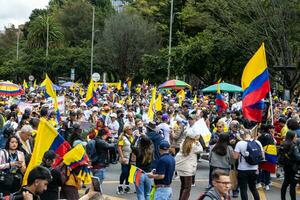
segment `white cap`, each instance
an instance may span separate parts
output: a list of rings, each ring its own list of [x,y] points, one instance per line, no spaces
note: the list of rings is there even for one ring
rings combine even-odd
[[[117,118],[117,114],[115,113],[111,113],[110,116],[111,117]]]
[[[99,108],[95,106],[92,108],[92,111],[98,112],[99,110]]]

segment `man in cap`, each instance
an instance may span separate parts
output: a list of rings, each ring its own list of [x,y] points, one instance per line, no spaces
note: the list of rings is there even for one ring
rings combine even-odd
[[[170,144],[166,141],[162,140],[159,146],[159,150],[161,155],[160,159],[158,161],[156,169],[149,173],[148,174],[149,177],[154,179],[156,190],[154,199],[166,200],[170,200],[172,196],[172,190],[171,185],[173,176],[175,169],[175,160],[173,156],[169,153]]]
[[[160,133],[164,138],[164,140],[168,141],[170,144],[170,131],[171,131],[169,123],[168,125],[169,117],[167,113],[164,113],[162,116],[162,123],[160,123],[157,127],[156,131]]]
[[[62,178],[60,173],[57,169],[53,169],[52,166],[57,156],[55,152],[53,150],[49,150],[45,152],[43,157],[41,166],[45,167],[49,169],[51,173],[52,179],[48,184],[47,190],[40,195],[41,199],[45,200],[49,200],[58,199],[59,195],[59,187],[63,186],[62,185]]]

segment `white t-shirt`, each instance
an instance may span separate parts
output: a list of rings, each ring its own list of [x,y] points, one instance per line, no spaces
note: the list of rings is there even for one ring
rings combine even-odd
[[[246,155],[247,147],[247,141],[239,141],[236,145],[234,151],[240,153],[238,168],[238,170],[256,170],[258,169],[258,165],[249,165],[246,161],[242,155]],[[261,149],[263,153],[263,149],[261,144],[257,139],[256,141],[259,145],[261,148]],[[252,142],[252,139],[251,140]]]

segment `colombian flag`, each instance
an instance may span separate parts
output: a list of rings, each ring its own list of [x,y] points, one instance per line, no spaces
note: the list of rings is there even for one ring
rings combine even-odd
[[[60,122],[60,113],[58,107],[58,103],[57,99],[56,92],[53,88],[53,84],[51,80],[50,79],[46,73],[46,78],[44,82],[45,82],[45,97],[47,98],[51,97],[53,99],[54,103],[54,109],[57,115],[57,121]]]
[[[243,93],[242,108],[244,117],[250,120],[257,122],[261,122],[262,118],[262,110],[264,105],[262,101],[270,90],[269,73],[268,73],[266,57],[264,43],[261,46],[247,64],[243,72],[241,82]]]
[[[91,80],[89,85],[88,88],[86,95],[86,104],[87,106],[92,105],[96,103],[96,94],[94,90],[94,82],[95,81]]]
[[[84,183],[84,184],[88,184],[91,183],[91,173],[89,168],[88,167],[89,160],[84,148],[82,144],[79,144],[77,145],[67,153],[65,154],[63,158],[63,162],[69,169],[73,170],[78,167],[81,169],[77,177],[81,179]]]
[[[220,85],[219,85],[221,81],[221,79],[216,83],[218,84],[217,87],[217,92],[216,99],[217,111],[220,115],[222,112],[223,111],[227,109],[227,105],[224,100],[224,98],[220,91]]]
[[[266,162],[260,164],[260,168],[264,170],[269,171],[271,173],[275,173],[276,171],[277,155],[277,150],[276,146],[272,144],[273,145],[268,145],[264,146],[265,156]]]
[[[55,163],[56,165],[59,161],[70,148],[70,146],[68,142],[64,140],[64,139],[50,123],[46,121],[46,119],[41,118],[36,136],[35,142],[31,159],[25,173],[23,181],[23,185],[26,185],[27,181],[27,178],[29,173],[33,168],[41,163],[45,152],[49,150],[53,150],[54,152],[60,156],[56,161]]]
[[[149,120],[152,121],[154,117],[155,105],[156,89],[156,88],[155,86],[152,90],[152,95],[148,109],[148,111],[147,115]]]
[[[137,166],[131,165],[130,170],[129,176],[128,178],[128,182],[133,184],[134,182],[138,188],[139,187],[140,177],[143,172],[141,169],[136,167]]]

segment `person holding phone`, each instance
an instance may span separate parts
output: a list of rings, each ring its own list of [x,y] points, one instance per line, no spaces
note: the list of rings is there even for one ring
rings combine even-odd
[[[2,193],[5,195],[16,192],[17,191],[21,188],[22,179],[26,169],[24,153],[18,150],[20,146],[20,142],[18,137],[16,136],[10,136],[7,141],[5,147],[5,148],[0,151],[0,170],[6,174],[6,181],[5,179],[3,183],[1,180],[0,191],[0,193]],[[9,177],[9,181],[8,179],[7,177]]]

